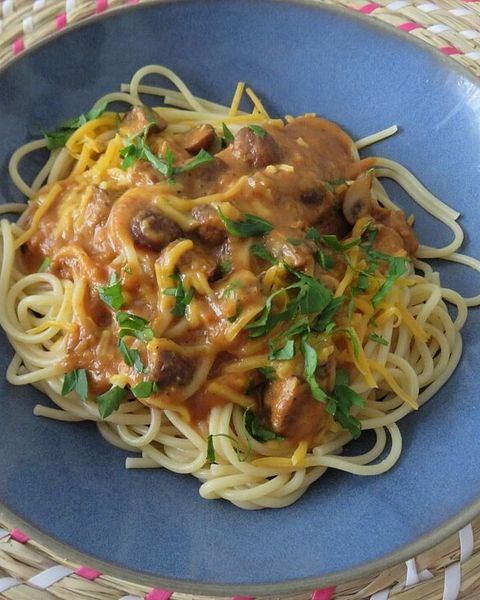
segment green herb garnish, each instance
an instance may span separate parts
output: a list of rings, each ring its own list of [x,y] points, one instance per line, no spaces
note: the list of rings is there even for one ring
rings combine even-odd
[[[404,257],[390,257],[388,269],[386,278],[377,292],[372,299],[372,304],[375,309],[378,305],[389,292],[394,284],[396,280],[408,272],[408,259]]]
[[[144,372],[145,368],[138,350],[131,348],[127,346],[125,341],[123,338],[118,341],[118,346],[122,355],[127,366],[134,367],[137,372],[140,373]]]
[[[252,244],[250,247],[250,252],[256,256],[266,261],[273,263],[273,264],[277,262],[270,252],[268,251],[264,245],[260,244]]]
[[[365,403],[363,397],[356,393],[353,389],[349,387],[349,380],[348,373],[342,369],[337,369],[336,374],[336,379],[333,393],[327,404],[327,410],[341,426],[351,434],[354,439],[358,438],[361,433],[361,423],[357,418],[350,414],[352,406],[363,407]]]
[[[49,131],[41,130],[47,145],[47,148],[52,151],[58,148],[64,147],[67,141],[76,130],[86,123],[101,116],[105,112],[107,105],[107,101],[98,105],[95,105],[89,112],[70,119],[60,124],[55,130]]]
[[[183,317],[185,314],[186,308],[193,298],[193,289],[190,289],[186,292],[179,274],[178,273],[174,273],[169,276],[176,283],[176,287],[166,288],[162,291],[164,295],[175,297],[175,304],[170,313],[177,317]]]
[[[246,214],[245,213],[243,221],[235,221],[225,216],[221,209],[218,208],[219,215],[229,233],[237,237],[247,238],[248,237],[253,237],[267,233],[273,230],[273,225],[261,218],[254,215]]]
[[[148,321],[141,317],[132,313],[126,312],[118,312],[116,315],[116,320],[120,327],[119,334],[119,340],[126,336],[134,337],[144,342],[149,341],[153,339],[153,331],[148,325]]]
[[[253,438],[258,441],[263,443],[274,440],[279,441],[285,439],[280,435],[263,427],[258,417],[249,409],[247,409],[244,414],[243,419],[244,430]]]
[[[106,418],[119,408],[122,401],[127,395],[127,391],[123,388],[116,386],[112,386],[108,391],[101,395],[96,397],[96,401],[97,403],[100,416],[104,419]]]
[[[121,308],[124,302],[121,283],[116,273],[112,273],[109,282],[107,286],[97,286],[98,291],[100,299],[106,304],[115,310],[117,310]]]
[[[283,347],[279,348],[269,347],[271,348],[268,356],[269,360],[275,360],[279,361],[288,360],[292,359],[295,355],[295,345],[293,339],[288,339],[285,343]]]
[[[257,136],[263,139],[267,136],[267,131],[263,128],[261,126],[255,125],[249,125],[249,129]]]
[[[148,398],[154,393],[158,392],[158,386],[156,382],[150,381],[144,381],[131,388],[133,395],[137,398]]]
[[[140,134],[133,137],[128,145],[127,145],[120,151],[120,155],[123,159],[121,167],[125,170],[129,168],[136,160],[143,160],[148,162],[167,179],[168,183],[174,183],[176,175],[183,174],[208,163],[214,161],[214,157],[202,148],[197,155],[188,162],[178,167],[174,167],[174,157],[168,145],[163,156],[157,156],[152,150],[147,141],[147,136],[152,123],[149,123]]]
[[[276,377],[276,372],[275,368],[271,366],[266,366],[268,367],[259,367],[257,370],[263,378],[267,381],[271,381],[275,379]]]
[[[384,337],[374,333],[372,333],[367,337],[372,341],[382,345],[387,346],[389,345],[389,342]]]
[[[228,127],[224,122],[222,122],[223,138],[225,147],[227,146],[234,141],[234,136],[230,129]]]
[[[319,386],[315,375],[318,364],[318,358],[316,350],[308,343],[306,335],[301,338],[301,349],[304,359],[304,376],[305,380],[309,385],[312,395],[316,400],[324,402],[327,397],[326,392]]]
[[[229,259],[222,259],[219,263],[218,265],[221,275],[224,276],[228,275],[232,270],[232,261]]]
[[[42,262],[39,267],[38,269],[38,273],[43,273],[49,270],[52,261],[51,260],[49,257],[46,257]]]
[[[86,401],[88,394],[88,382],[85,369],[74,369],[65,375],[62,387],[61,393],[63,396],[73,391],[74,391],[78,394],[82,401]]]

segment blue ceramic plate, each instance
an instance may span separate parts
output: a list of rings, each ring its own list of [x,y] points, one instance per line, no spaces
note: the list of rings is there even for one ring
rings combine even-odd
[[[5,517],[60,553],[105,570],[176,590],[209,593],[284,593],[312,588],[382,568],[433,545],[480,513],[480,449],[477,370],[480,359],[480,312],[472,310],[464,331],[465,352],[453,379],[426,406],[400,423],[405,448],[398,465],[384,476],[360,478],[332,471],[315,484],[303,498],[287,509],[244,512],[222,501],[201,500],[196,479],[159,470],[125,471],[125,453],[105,443],[92,425],[60,423],[34,417],[31,410],[42,396],[31,388],[13,388],[2,381],[0,408],[0,492]],[[465,252],[480,255],[478,206],[480,139],[480,90],[469,75],[424,46],[355,14],[307,3],[258,0],[167,2],[119,12],[56,37],[14,63],[0,74],[0,195],[4,201],[16,197],[5,166],[12,151],[39,130],[85,110],[100,96],[116,87],[142,65],[157,62],[175,68],[198,95],[228,103],[237,80],[246,80],[252,85],[274,116],[314,111],[340,123],[355,138],[398,123],[401,133],[369,150],[401,161],[419,176],[431,190],[463,212],[462,222],[467,232]],[[445,282],[468,294],[476,294],[477,282],[460,267],[444,269]],[[441,244],[448,234],[419,212],[417,230],[422,241]],[[2,336],[1,371],[5,369],[12,352]],[[393,189],[408,211],[408,199]]]

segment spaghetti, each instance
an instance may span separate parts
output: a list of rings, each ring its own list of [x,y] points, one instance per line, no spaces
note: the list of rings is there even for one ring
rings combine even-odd
[[[178,76],[163,66],[141,68],[122,89],[99,100],[92,110],[14,152],[10,165],[11,177],[29,204],[4,204],[2,211],[22,213],[17,222],[1,220],[2,254],[0,293],[7,300],[0,312],[0,322],[16,352],[6,374],[10,384],[32,384],[49,396],[56,407],[35,406],[35,415],[68,421],[92,420],[109,443],[142,456],[126,458],[127,469],[161,467],[200,478],[202,498],[223,498],[244,509],[288,506],[330,467],[363,476],[384,473],[399,459],[402,443],[397,421],[427,401],[451,375],[461,356],[461,331],[469,307],[480,303],[480,297],[465,298],[445,287],[423,258],[445,258],[480,270],[478,260],[456,253],[464,238],[456,212],[434,197],[400,164],[381,158],[359,159],[358,149],[396,132],[394,127],[354,143],[337,125],[311,115],[272,120],[254,91],[240,83],[229,108],[193,96]],[[409,223],[384,192],[379,177],[394,178],[422,207],[452,229],[453,241],[442,249],[419,245]],[[29,153],[48,146],[51,156],[30,185],[19,176],[18,164]],[[342,456],[342,446],[368,428],[376,432],[374,447],[360,456]],[[175,84],[177,91],[143,84],[144,77],[161,74]],[[141,93],[162,97],[165,105],[153,110],[141,103]],[[105,111],[110,102],[126,102],[130,109],[122,114]],[[250,114],[239,110],[244,95],[254,104]],[[447,303],[456,306],[456,319],[450,318]]]

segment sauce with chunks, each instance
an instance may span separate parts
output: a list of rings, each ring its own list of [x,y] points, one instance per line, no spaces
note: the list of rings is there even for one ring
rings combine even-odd
[[[73,323],[68,330],[64,370],[86,369],[90,395],[100,395],[117,385],[149,406],[183,408],[195,423],[205,419],[213,406],[234,401],[253,413],[263,428],[290,441],[313,440],[332,420],[327,400],[335,391],[337,368],[353,376],[356,366],[346,352],[354,336],[361,344],[365,337],[344,290],[337,294],[352,262],[346,248],[354,248],[357,274],[363,272],[368,280],[373,301],[382,294],[382,278],[391,277],[391,258],[414,256],[418,243],[402,212],[384,209],[371,197],[373,159],[354,160],[351,140],[338,126],[322,118],[308,116],[239,129],[228,144],[220,128],[207,123],[183,133],[172,133],[166,121],[153,111],[137,107],[124,116],[119,128],[98,142],[96,160],[86,170],[43,188],[31,203],[22,225],[33,232],[21,250],[26,268],[33,273],[47,257],[53,274],[75,282]],[[104,157],[117,145],[108,162]]]

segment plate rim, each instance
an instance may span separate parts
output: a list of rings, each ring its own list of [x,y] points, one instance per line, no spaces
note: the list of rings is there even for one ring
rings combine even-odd
[[[11,529],[19,529],[56,556],[58,560],[86,565],[112,577],[146,587],[172,589],[176,592],[218,595],[246,594],[263,595],[309,592],[319,588],[336,585],[367,577],[415,557],[441,543],[480,516],[480,492],[478,497],[453,517],[415,540],[380,558],[363,563],[355,567],[320,576],[268,583],[207,583],[195,580],[161,576],[123,566],[117,563],[100,558],[74,547],[42,529],[27,519],[19,515],[0,498],[0,523]],[[405,43],[412,44],[429,53],[450,70],[456,71],[480,89],[479,81],[468,68],[444,55],[428,43],[390,25],[342,5],[327,4],[328,0],[265,0],[269,3],[306,6],[321,11],[335,13],[370,28],[401,39]],[[187,3],[197,0],[146,0],[140,3],[113,7],[104,12],[87,17],[59,31],[52,32],[0,66],[0,78],[15,65],[44,46],[75,31],[125,12],[137,11],[163,5]]]

